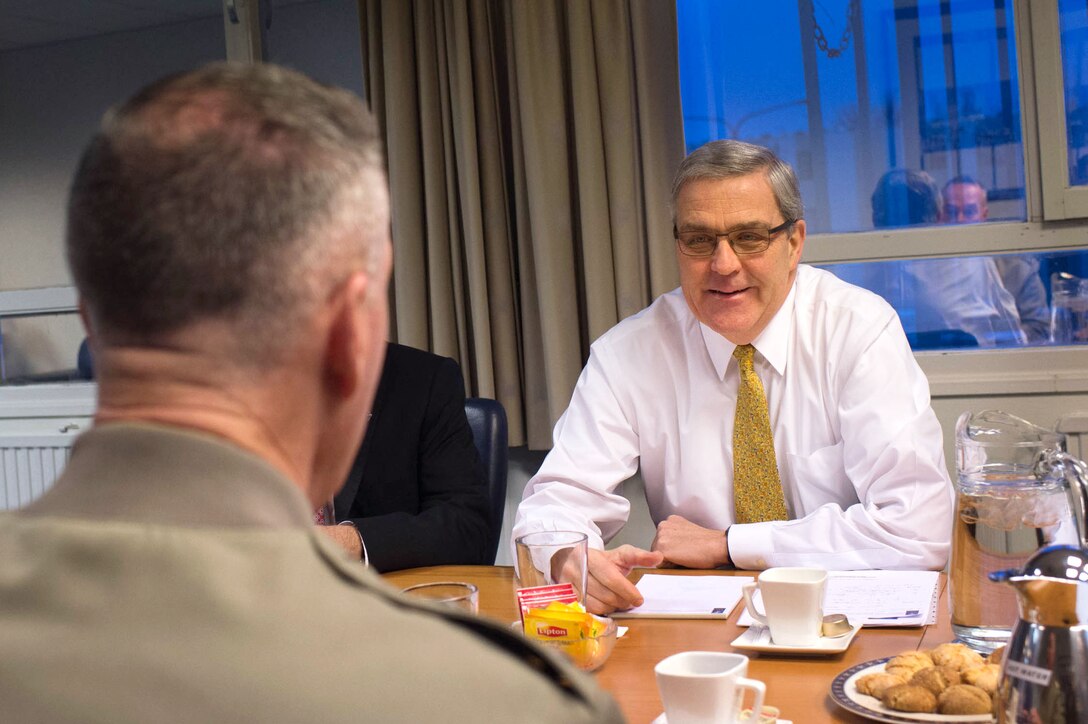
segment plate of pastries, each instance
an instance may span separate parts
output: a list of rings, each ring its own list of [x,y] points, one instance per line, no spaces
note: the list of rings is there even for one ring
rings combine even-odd
[[[994,703],[1001,672],[1000,659],[1002,648],[986,657],[960,643],[946,643],[932,649],[908,651],[893,657],[862,663],[843,672],[832,683],[831,696],[839,706],[872,720],[882,722],[994,722]]]

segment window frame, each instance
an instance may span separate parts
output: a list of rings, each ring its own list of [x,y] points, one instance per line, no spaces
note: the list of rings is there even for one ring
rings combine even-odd
[[[948,225],[901,229],[886,229],[856,232],[811,234],[806,241],[803,260],[807,263],[832,263],[944,257],[984,254],[1054,251],[1088,247],[1088,186],[1069,189],[1064,104],[1061,74],[1058,0],[1014,0],[1013,6],[1020,89],[1020,107],[1027,221],[997,222],[974,225]]]
[[[969,225],[948,225],[841,233],[812,234],[806,240],[802,262],[818,264],[946,257],[972,255],[1088,249],[1088,188],[1070,190],[1068,182],[1064,100],[1061,76],[1058,0],[1014,0],[1013,6],[1020,89],[1020,106],[1027,220]],[[913,354],[930,381],[933,398],[957,398],[969,393],[981,396],[1016,394],[1039,395],[1065,395],[1088,392],[1088,345],[1074,346],[920,351]]]
[[[1058,0],[1035,1],[1029,3],[1029,13],[1023,13],[1029,25],[1032,44],[1032,57],[1035,62],[1035,82],[1043,215],[1047,219],[1067,219],[1088,217],[1088,185],[1071,186],[1069,182],[1068,143]],[[1042,99],[1048,99],[1046,113],[1038,106]]]

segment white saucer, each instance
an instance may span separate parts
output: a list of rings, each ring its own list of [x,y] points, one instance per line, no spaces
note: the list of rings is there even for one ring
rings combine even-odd
[[[656,718],[650,724],[668,724],[666,714],[662,713]],[[777,720],[778,724],[792,724],[791,720],[786,720],[780,718]]]
[[[806,646],[791,646],[774,644],[771,640],[769,629],[765,626],[754,624],[747,629],[743,634],[731,642],[732,646],[737,649],[776,654],[788,654],[810,656],[828,656],[837,654],[846,650],[862,626],[858,625],[852,626],[850,632],[838,637],[828,637],[819,639],[816,643]]]

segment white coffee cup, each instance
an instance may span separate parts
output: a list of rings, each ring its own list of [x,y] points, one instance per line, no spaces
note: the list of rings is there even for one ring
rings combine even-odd
[[[743,704],[743,689],[753,691],[754,701],[750,709],[760,711],[763,706],[766,688],[763,682],[746,678],[748,658],[740,654],[703,651],[690,651],[675,654],[664,659],[655,666],[655,675],[668,724],[731,724],[737,720]]]
[[[775,645],[792,646],[809,646],[818,642],[821,636],[824,597],[827,578],[826,570],[819,568],[795,567],[779,567],[765,570],[758,576],[757,581],[745,584],[742,589],[746,607],[753,619],[769,627],[772,641]],[[759,589],[766,614],[757,611],[753,599],[753,593]]]

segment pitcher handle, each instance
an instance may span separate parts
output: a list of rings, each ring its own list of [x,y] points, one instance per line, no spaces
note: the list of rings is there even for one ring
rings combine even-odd
[[[1088,465],[1079,459],[1063,451],[1053,451],[1046,457],[1046,462],[1051,469],[1058,468],[1067,484],[1070,504],[1074,519],[1078,537],[1082,547],[1088,547]]]

